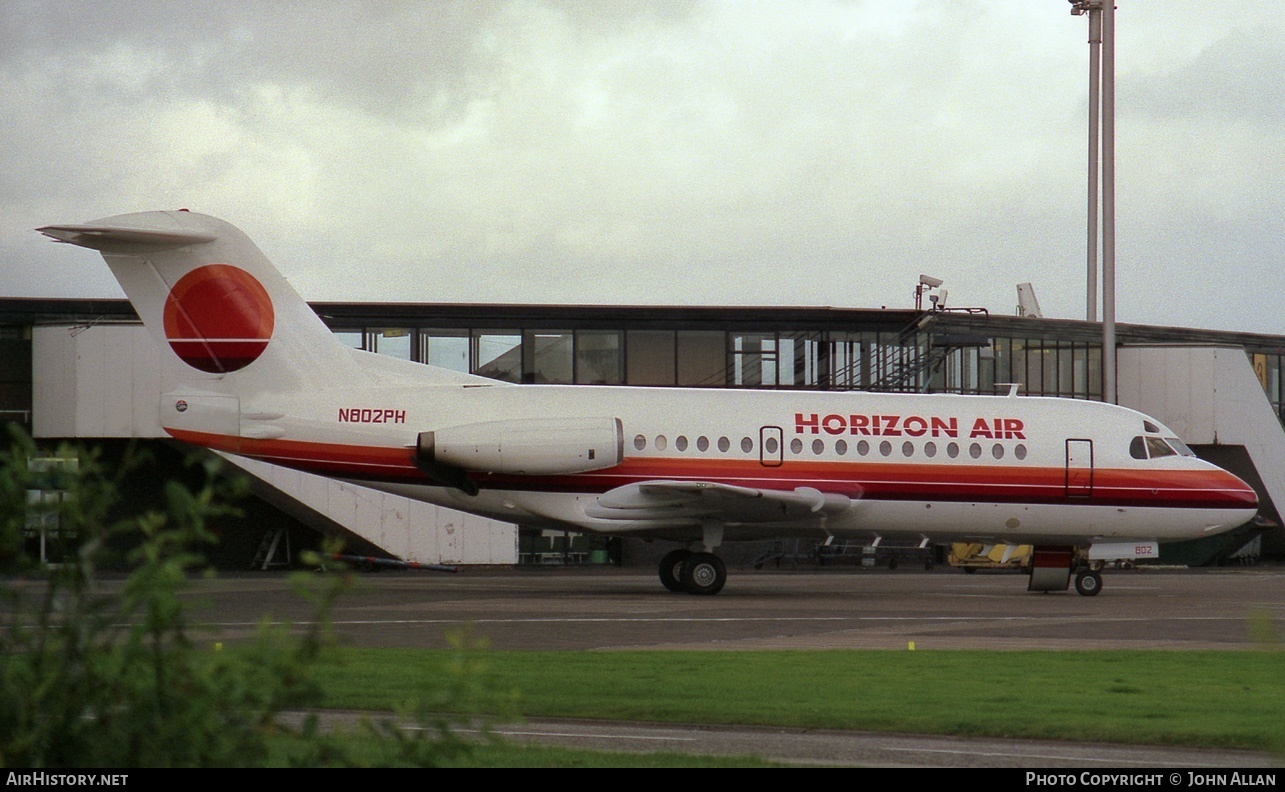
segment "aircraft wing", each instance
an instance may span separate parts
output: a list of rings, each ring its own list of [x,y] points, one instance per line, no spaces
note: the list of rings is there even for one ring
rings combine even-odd
[[[809,523],[844,512],[851,507],[854,499],[846,495],[827,493],[808,487],[800,487],[793,490],[769,490],[704,481],[683,481],[657,480],[630,484],[613,489],[599,496],[597,502],[586,507],[587,516],[602,519],[670,524],[700,520],[716,520],[726,524]]]

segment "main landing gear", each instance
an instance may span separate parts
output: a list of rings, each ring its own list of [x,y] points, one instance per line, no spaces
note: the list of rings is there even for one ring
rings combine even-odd
[[[700,552],[683,549],[673,551],[665,555],[659,566],[659,578],[666,589],[673,592],[685,591],[691,594],[704,595],[714,595],[722,590],[726,582],[726,570],[724,562],[712,552],[722,543],[724,526],[719,520],[703,520],[701,526],[702,548]]]
[[[665,555],[659,564],[659,575],[662,585],[671,592],[684,592],[700,595],[713,595],[721,591],[726,582],[726,570],[724,562],[712,552],[695,552],[680,548]]]

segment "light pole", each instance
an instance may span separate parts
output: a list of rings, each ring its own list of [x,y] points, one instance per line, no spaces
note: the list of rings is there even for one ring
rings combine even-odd
[[[1086,317],[1088,321],[1097,321],[1097,271],[1099,200],[1098,178],[1101,173],[1103,365],[1103,399],[1110,403],[1116,403],[1115,289],[1114,86],[1114,3],[1103,0],[1070,0],[1073,15],[1089,14],[1090,72],[1088,185],[1087,304]],[[1101,162],[1099,166],[1099,129],[1101,133]]]
[[[1101,33],[1102,0],[1072,0],[1072,15],[1089,15],[1089,43],[1090,47],[1089,76],[1088,178],[1088,202],[1086,307],[1086,320],[1093,322],[1097,321],[1098,259],[1099,161]]]

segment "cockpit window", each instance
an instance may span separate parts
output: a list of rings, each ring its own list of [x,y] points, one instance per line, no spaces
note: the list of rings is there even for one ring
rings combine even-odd
[[[1182,441],[1175,437],[1164,438],[1180,455],[1185,456],[1194,457],[1197,455]]]
[[[1158,434],[1161,430],[1157,425],[1150,421],[1144,420],[1144,431],[1148,433],[1154,433]]]
[[[1143,460],[1147,459],[1146,444],[1145,438],[1141,436],[1137,436],[1132,439],[1130,446],[1130,454],[1132,458]]]
[[[1165,456],[1175,455],[1178,453],[1162,439],[1157,437],[1147,437],[1146,440],[1147,451],[1152,459]]]

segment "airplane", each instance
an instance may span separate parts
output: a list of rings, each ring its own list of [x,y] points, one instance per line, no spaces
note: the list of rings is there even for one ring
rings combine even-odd
[[[1258,502],[1254,489],[1227,471],[1199,459],[1165,426],[1144,414],[1107,403],[1046,397],[990,396],[511,384],[345,347],[244,233],[225,221],[185,210],[124,214],[77,225],[50,225],[36,230],[55,240],[98,250],[181,380],[177,389],[160,395],[163,430],[180,441],[350,482],[474,514],[529,526],[679,543],[659,564],[659,581],[670,591],[712,596],[726,584],[726,565],[715,552],[724,542],[801,536],[815,540],[909,538],[920,543],[961,541],[1034,545],[1029,591],[1066,591],[1073,572],[1078,593],[1093,596],[1103,587],[1095,558],[1155,557],[1160,542],[1196,539],[1232,529],[1255,518]]]

